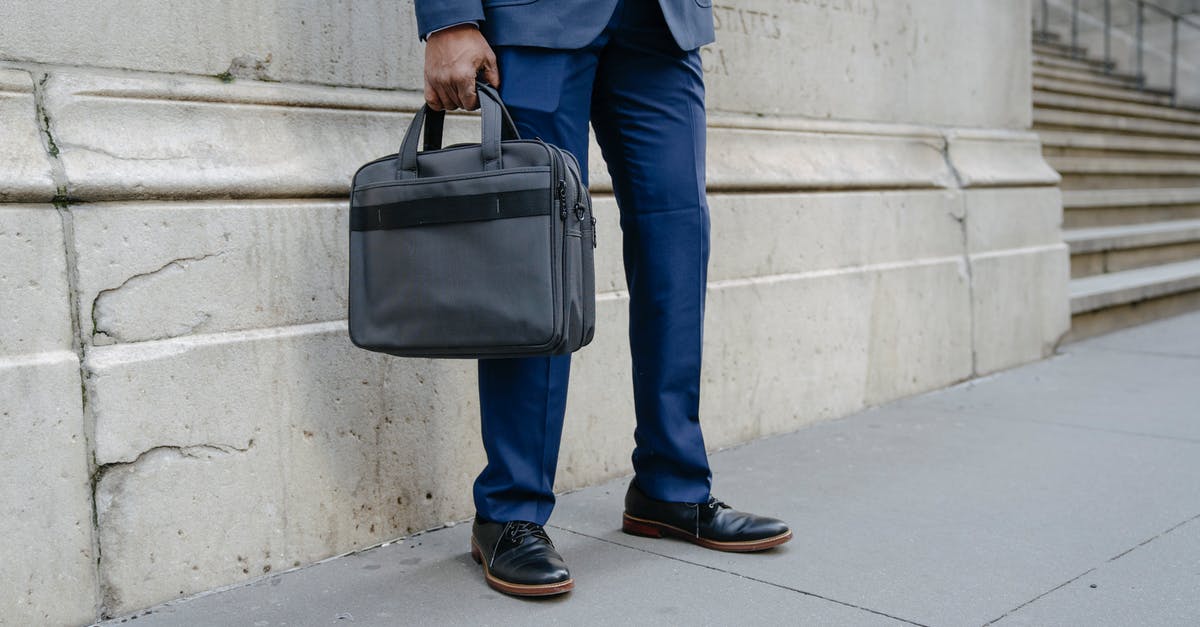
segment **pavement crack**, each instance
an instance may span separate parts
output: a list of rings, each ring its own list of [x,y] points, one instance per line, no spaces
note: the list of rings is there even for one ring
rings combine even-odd
[[[609,544],[709,570],[777,588],[883,617],[918,627],[929,627],[928,625],[848,602],[824,596],[819,594],[717,567],[638,547],[554,525],[547,525],[547,527]]]
[[[1116,561],[1138,549],[1190,523],[1200,520],[1200,513],[1186,519],[1154,535],[1109,558],[1102,563],[1089,569],[1070,579],[1042,593],[996,618],[984,623],[983,627],[993,625],[1041,599],[1073,583],[1083,577],[1098,570],[1102,566]]]

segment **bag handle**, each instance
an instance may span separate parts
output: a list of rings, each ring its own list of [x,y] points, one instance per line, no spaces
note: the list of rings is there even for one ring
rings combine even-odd
[[[514,122],[495,89],[483,82],[476,82],[477,92],[479,97],[481,114],[481,153],[483,170],[496,170],[502,168],[501,141],[520,138]],[[411,121],[399,151],[397,179],[418,178],[417,157],[417,139],[424,126],[424,151],[441,149],[445,112],[432,110],[424,104]]]

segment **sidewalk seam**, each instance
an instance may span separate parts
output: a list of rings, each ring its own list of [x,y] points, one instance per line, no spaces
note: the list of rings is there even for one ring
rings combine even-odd
[[[1082,345],[1076,348],[1084,350],[1099,350],[1109,352],[1126,354],[1189,360],[1200,360],[1200,355],[1182,354],[1156,351],[1116,348],[1099,345]]]
[[[1028,606],[1078,580],[1106,565],[1114,562],[1142,547],[1166,535],[1187,524],[1200,520],[1200,514],[1196,514],[1160,532],[1109,558],[1103,562],[1040,594],[996,618],[984,623],[983,627],[988,627],[1001,621]]]
[[[1200,444],[1200,439],[1180,436],[1174,436],[1116,429],[1029,418],[1016,418],[988,413],[965,413],[943,408],[924,408],[929,411],[951,416],[957,416],[969,418],[978,418],[1002,422],[1011,422],[1052,426],[1095,432],[1171,441],[1193,444]]]
[[[632,550],[729,575],[807,596],[887,618],[918,627],[930,627],[928,625],[855,604],[835,599],[811,592],[717,567],[708,565],[618,542],[608,539],[591,535],[578,531],[553,525],[547,525],[547,527],[616,546]]]

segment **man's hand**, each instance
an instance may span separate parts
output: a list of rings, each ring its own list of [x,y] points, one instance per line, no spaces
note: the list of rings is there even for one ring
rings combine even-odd
[[[425,53],[425,100],[433,110],[451,110],[459,108],[473,110],[479,107],[475,84],[479,72],[482,68],[484,80],[494,87],[499,87],[500,81],[496,58],[491,48],[477,27],[471,24],[462,24],[434,32],[427,37]]]

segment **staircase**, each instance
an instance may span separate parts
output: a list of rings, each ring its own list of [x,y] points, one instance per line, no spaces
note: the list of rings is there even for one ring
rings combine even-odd
[[[1138,88],[1138,77],[1087,55],[1087,50],[1066,45],[1053,33],[1036,33],[1033,47],[1034,129],[1041,135],[1045,159],[1063,176],[1064,237],[1071,250],[1070,300],[1073,319],[1069,339],[1076,340],[1200,308],[1200,110],[1172,106],[1170,91]]]

